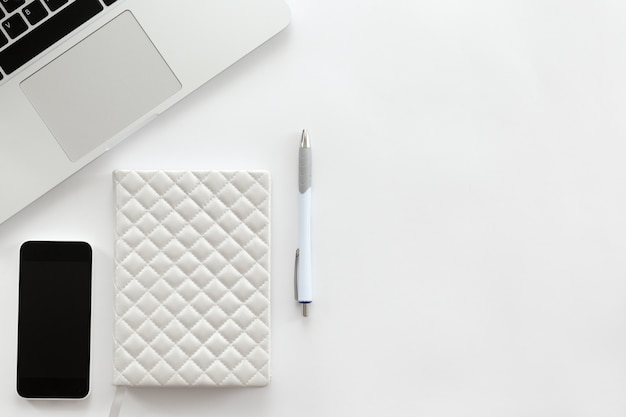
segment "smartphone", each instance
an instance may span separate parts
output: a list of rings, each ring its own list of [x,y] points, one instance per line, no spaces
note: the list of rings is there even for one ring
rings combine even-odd
[[[18,325],[17,374],[17,393],[24,398],[56,398],[77,399],[85,397],[89,394],[92,267],[92,251],[90,245],[84,242],[29,241],[22,244],[20,252]]]

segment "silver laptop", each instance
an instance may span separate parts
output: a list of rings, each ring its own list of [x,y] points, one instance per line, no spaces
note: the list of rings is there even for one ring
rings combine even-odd
[[[290,19],[289,10],[282,0],[0,0],[0,223],[8,218],[239,59],[287,26]]]

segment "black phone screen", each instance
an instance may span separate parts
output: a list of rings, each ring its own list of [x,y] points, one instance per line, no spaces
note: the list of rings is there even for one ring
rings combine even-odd
[[[18,327],[17,390],[23,398],[84,398],[89,392],[91,297],[91,273],[92,253],[90,245],[83,242],[24,242],[20,252]]]

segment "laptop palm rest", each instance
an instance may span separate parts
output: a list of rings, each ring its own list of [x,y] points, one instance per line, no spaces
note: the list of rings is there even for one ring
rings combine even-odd
[[[145,115],[182,88],[180,83],[130,11],[126,11],[38,71],[21,83],[22,90],[63,149],[70,160],[76,161]]]

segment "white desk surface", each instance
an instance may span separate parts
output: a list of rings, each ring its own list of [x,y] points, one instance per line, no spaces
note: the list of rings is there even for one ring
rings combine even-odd
[[[268,169],[273,176],[272,303],[272,382],[268,388],[217,390],[133,390],[127,395],[120,416],[427,416],[431,417],[626,416],[626,33],[626,4],[622,1],[456,1],[288,0],[294,16],[288,29],[0,227],[0,324],[2,331],[0,366],[0,416],[106,416],[115,390],[111,385],[113,237],[111,170],[118,168]],[[28,239],[86,239],[94,248],[92,396],[80,402],[28,402],[15,395],[18,247]],[[315,301],[306,320],[293,299],[293,260],[297,237],[297,146],[302,128],[309,128],[313,145]]]

